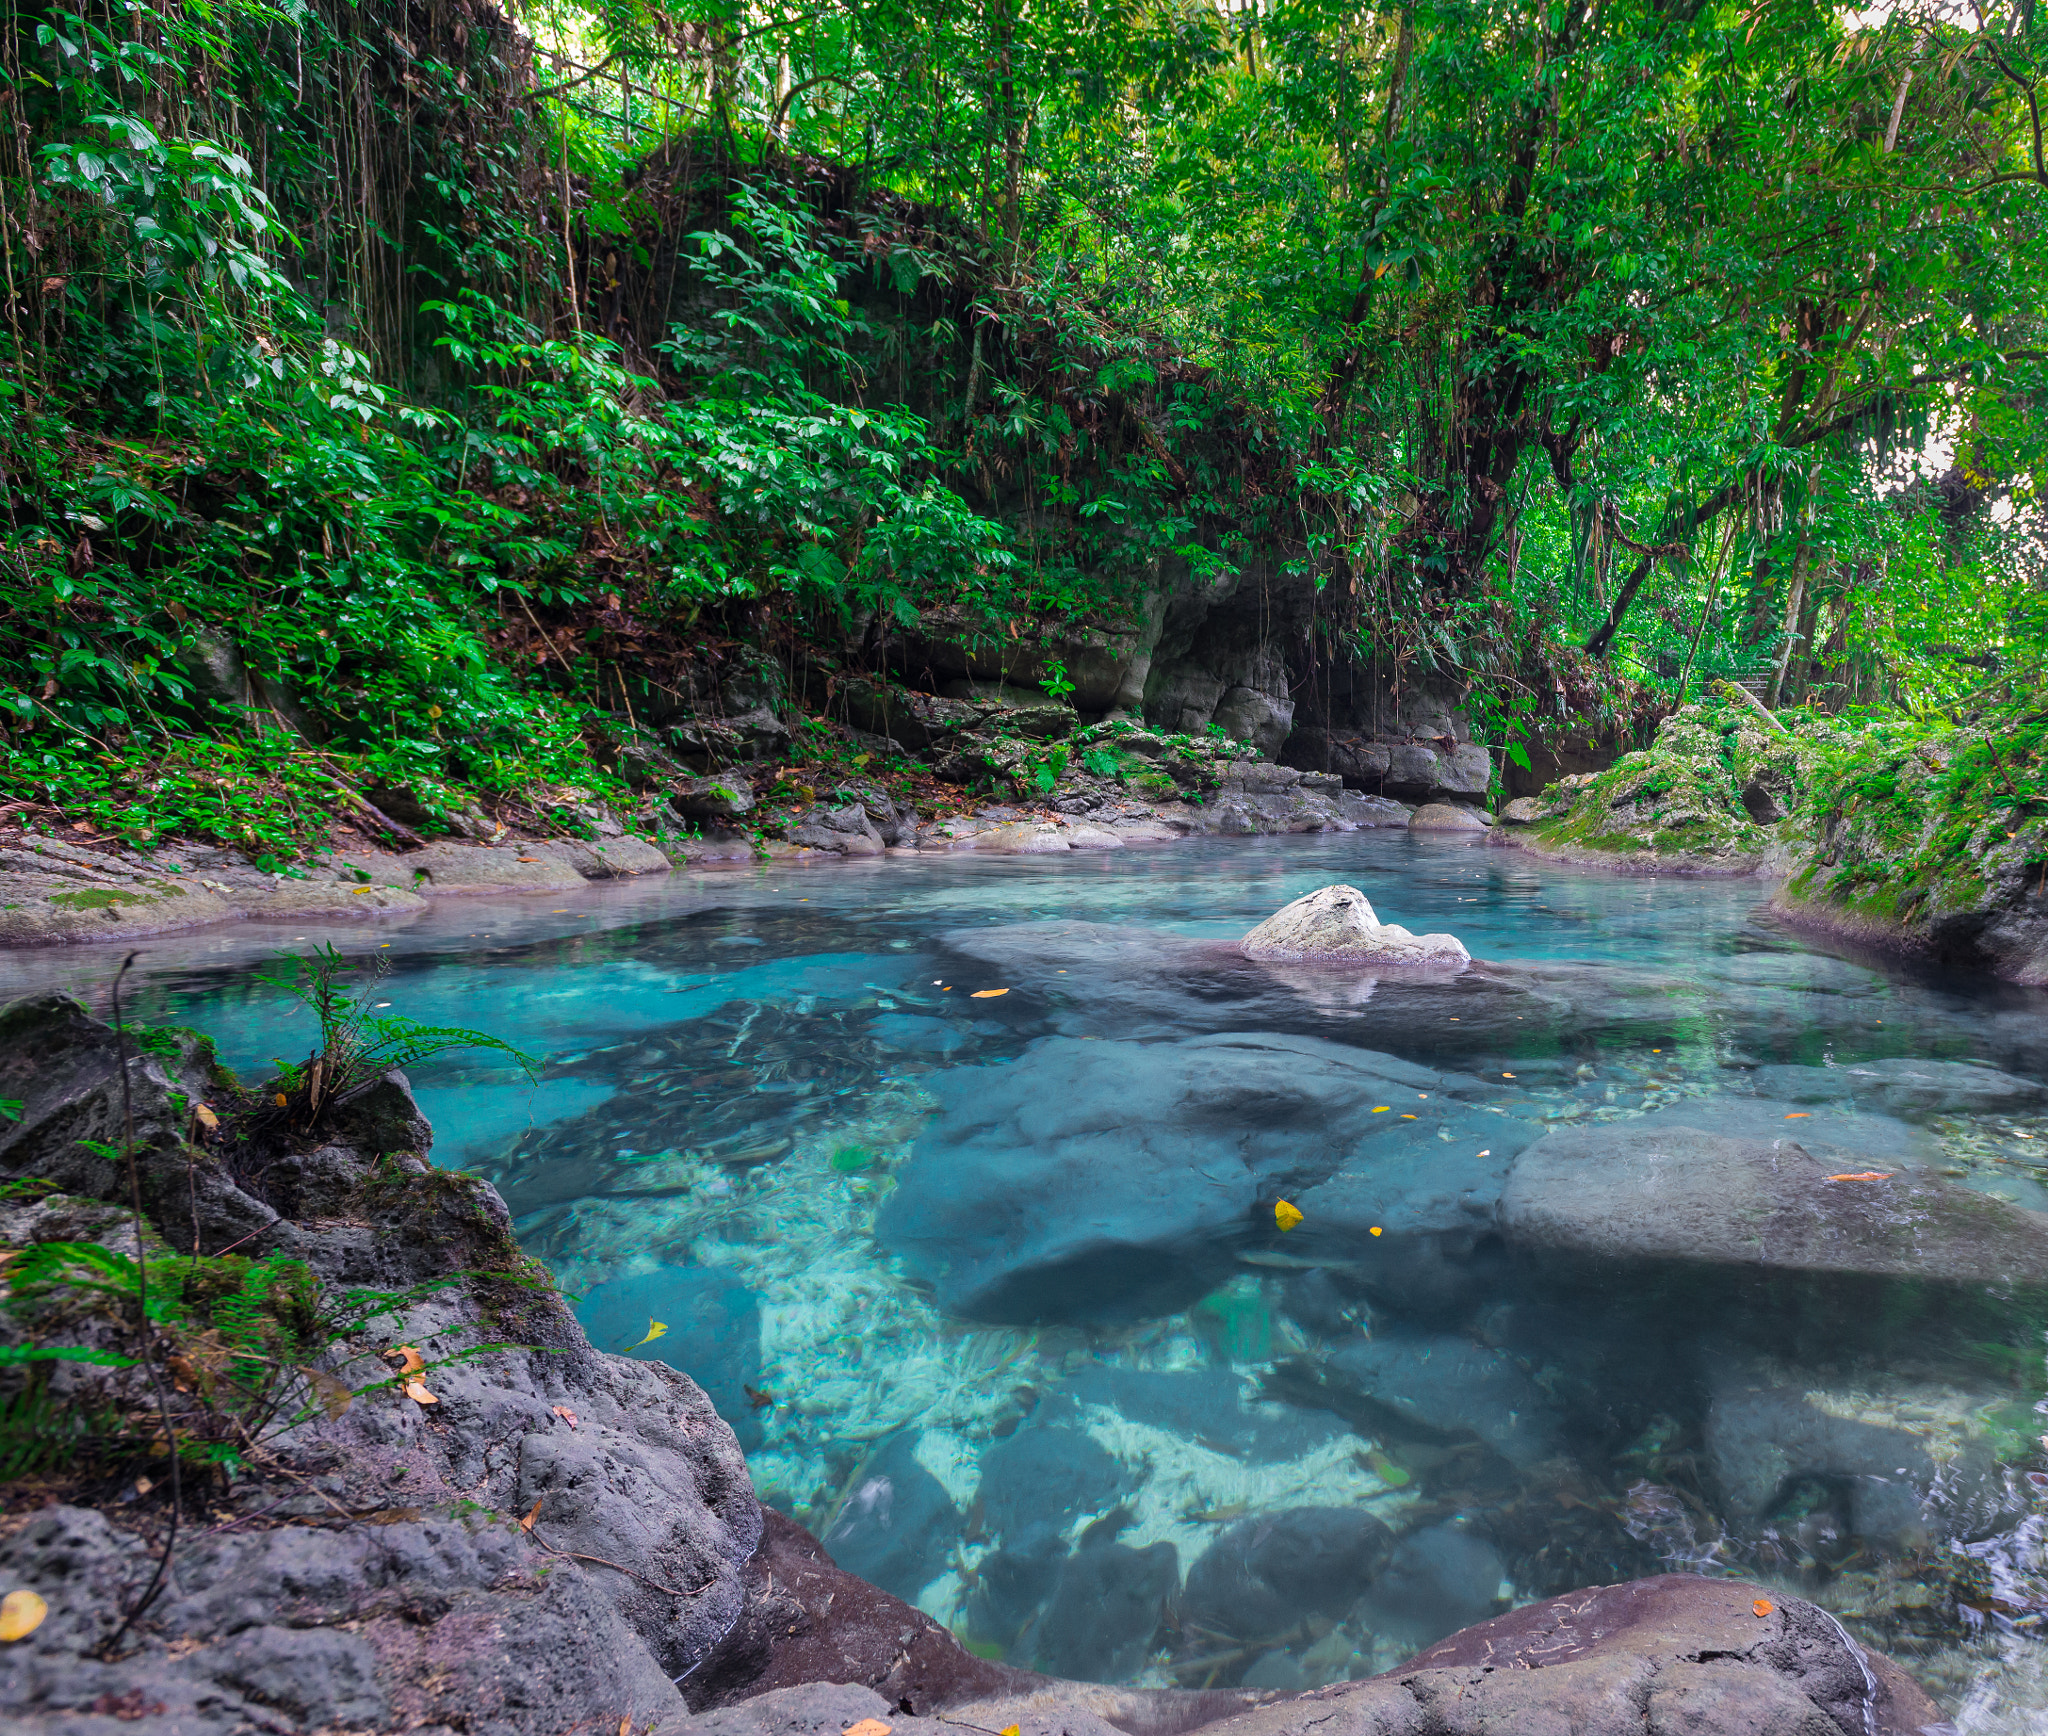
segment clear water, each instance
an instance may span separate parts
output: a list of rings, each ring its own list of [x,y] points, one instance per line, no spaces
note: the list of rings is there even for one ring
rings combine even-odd
[[[491,1175],[600,1344],[670,1359],[701,1379],[742,1437],[761,1495],[823,1533],[841,1561],[923,1606],[986,1654],[1101,1680],[1300,1686],[1375,1671],[1509,1602],[1673,1567],[1744,1575],[1814,1598],[1917,1671],[1967,1731],[2048,1730],[2038,1641],[2044,1371],[2039,1312],[2017,1298],[1931,1286],[1876,1295],[1613,1262],[1565,1279],[1522,1262],[1491,1228],[1491,1199],[1513,1154],[1554,1126],[1658,1119],[1839,1149],[1846,1168],[1913,1166],[2048,1211],[2048,999],[1824,952],[1767,917],[1755,884],[1597,877],[1457,840],[1368,835],[1201,843],[1052,859],[938,858],[744,872],[439,907],[404,929],[240,927],[146,943],[132,979],[134,1016],[201,1025],[245,1075],[309,1049],[309,1021],[250,974],[276,949],[327,938],[390,964],[376,998],[420,1020],[482,1027],[546,1059],[542,1081],[460,1055],[417,1070],[440,1161]],[[1290,898],[1337,879],[1363,887],[1385,921],[1459,934],[1481,964],[1449,982],[1248,967],[1227,944]],[[1818,1070],[1889,1058],[1964,1062],[2016,1078],[1903,1101],[1801,1094]],[[0,994],[61,985],[103,1007],[118,953],[75,950],[0,956]],[[1307,1216],[1283,1236],[1272,1213],[1285,1197]]]

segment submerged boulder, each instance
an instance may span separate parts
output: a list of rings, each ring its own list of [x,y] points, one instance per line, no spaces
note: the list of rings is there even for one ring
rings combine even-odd
[[[1182,1620],[1214,1633],[1252,1641],[1278,1636],[1310,1616],[1339,1617],[1357,1600],[1394,1550],[1393,1538],[1384,1523],[1353,1508],[1302,1507],[1240,1521],[1228,1527],[1191,1567],[1182,1601]]]
[[[1340,884],[1324,887],[1292,902],[1246,934],[1239,946],[1245,957],[1259,961],[1331,961],[1464,966],[1471,956],[1462,943],[1449,934],[1415,935],[1397,925],[1380,923],[1364,894],[1355,888]]]
[[[931,1080],[942,1111],[920,1137],[878,1219],[878,1238],[951,1312],[998,1323],[1127,1319],[1184,1308],[1230,1273],[1233,1248],[1259,1224],[1273,1234],[1272,1202],[1314,1187],[1346,1166],[1386,1169],[1375,1207],[1396,1210],[1410,1194],[1437,1201],[1443,1141],[1402,1132],[1420,1126],[1391,1111],[1397,1096],[1436,1121],[1455,1111],[1438,1094],[1479,1089],[1476,1082],[1346,1044],[1270,1033],[1227,1033],[1172,1042],[1139,1043],[1057,1037],[1040,1040],[1011,1063],[946,1071]]]
[[[1520,1156],[1501,1200],[1500,1223],[1512,1246],[1568,1263],[1634,1261],[1959,1284],[2048,1285],[2048,1217],[1911,1169],[1871,1167],[1839,1152],[1822,1158],[1789,1138],[1728,1137],[1680,1125],[1637,1122],[1557,1130]]]

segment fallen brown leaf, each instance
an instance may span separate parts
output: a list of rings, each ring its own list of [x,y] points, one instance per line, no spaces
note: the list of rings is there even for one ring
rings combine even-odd
[[[891,1726],[879,1719],[868,1718],[859,1721],[848,1727],[841,1736],[890,1736]]]
[[[531,1509],[521,1522],[521,1530],[531,1532],[536,1522],[543,1505],[544,1497],[536,1499]]]
[[[577,1427],[579,1420],[577,1414],[572,1410],[560,1405],[552,1407],[552,1414],[565,1422],[573,1429]]]
[[[404,1387],[405,1395],[423,1406],[437,1404],[440,1400],[428,1390],[422,1381],[416,1378],[407,1381]]]

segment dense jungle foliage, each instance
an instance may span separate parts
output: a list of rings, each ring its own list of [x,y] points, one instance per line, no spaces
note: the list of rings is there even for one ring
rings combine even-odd
[[[9,0],[1,57],[0,695],[5,799],[87,813],[137,839],[174,829],[286,847],[315,830],[339,783],[517,797],[567,784],[603,790],[662,670],[703,648],[856,647],[936,609],[991,634],[1130,616],[1160,579],[1258,564],[1313,596],[1305,657],[1450,678],[1501,742],[1560,716],[1642,722],[1732,673],[1770,702],[1840,713],[2019,704],[2040,687],[2048,195],[2040,115],[2048,26],[2033,4],[1709,4],[1702,0],[918,0],[628,0],[498,7],[481,0]]]

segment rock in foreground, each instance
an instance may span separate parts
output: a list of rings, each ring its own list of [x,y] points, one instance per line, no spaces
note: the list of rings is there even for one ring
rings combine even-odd
[[[1896,1664],[1860,1648],[1823,1609],[1740,1581],[1668,1575],[1570,1593],[1464,1629],[1386,1675],[1322,1689],[1200,1723],[1211,1736],[1720,1736],[1955,1736],[1955,1728]],[[1048,1683],[1041,1690],[949,1704],[942,1719],[905,1718],[871,1689],[816,1685],[767,1693],[722,1711],[663,1727],[662,1736],[832,1736],[866,1718],[881,1719],[898,1736],[942,1736],[964,1725],[995,1731],[1015,1724],[1024,1736],[1108,1736],[1114,1728],[1145,1735],[1163,1729],[1158,1713],[1109,1703],[1105,1691]]]
[[[1364,894],[1355,888],[1340,884],[1322,888],[1291,903],[1246,934],[1240,944],[1243,955],[1256,961],[1317,961],[1460,966],[1470,963],[1470,953],[1456,937],[1441,933],[1416,936],[1398,925],[1380,923]]]

